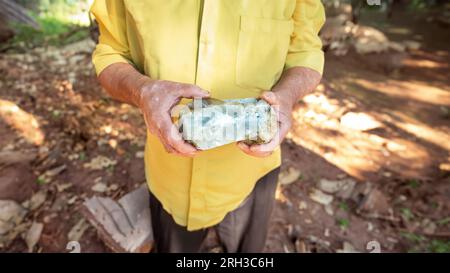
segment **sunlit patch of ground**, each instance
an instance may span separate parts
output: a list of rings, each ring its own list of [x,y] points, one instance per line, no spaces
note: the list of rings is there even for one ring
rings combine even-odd
[[[431,60],[420,60],[408,59],[404,61],[404,65],[407,66],[412,67],[427,68],[431,69],[436,68],[448,68],[449,66],[449,64],[436,62]]]
[[[407,232],[408,238],[428,242],[421,237],[447,239],[449,223],[448,212],[448,172],[450,168],[449,141],[449,86],[448,51],[418,51],[407,58],[404,67],[391,75],[372,70],[366,57],[327,58],[324,82],[315,93],[307,96],[294,112],[295,124],[283,146],[282,173],[293,167],[292,182],[279,187],[266,250],[280,252],[296,251],[297,243],[305,243],[309,249],[333,252],[342,248],[344,241],[353,244],[358,251],[367,252],[367,242],[374,240],[381,242],[382,252],[410,250],[404,243],[402,232]],[[145,125],[137,108],[112,101],[98,86],[89,55],[91,43],[82,42],[60,49],[39,49],[25,54],[9,55],[0,54],[0,94],[4,108],[0,115],[0,149],[27,154],[30,149],[21,130],[44,131],[43,144],[36,148],[38,160],[27,165],[13,165],[0,170],[0,180],[9,177],[11,199],[17,199],[24,184],[29,189],[21,194],[20,200],[29,199],[34,191],[48,192],[45,203],[26,218],[26,222],[38,221],[44,224],[44,229],[35,251],[50,252],[65,252],[70,233],[82,218],[78,209],[86,196],[101,195],[116,199],[145,182],[143,156],[145,137]],[[311,189],[317,189],[319,180],[328,179],[337,182],[354,179],[358,186],[374,186],[388,201],[389,209],[394,211],[395,221],[366,217],[357,213],[358,200],[335,197],[331,204],[326,206],[310,198]],[[79,235],[83,252],[109,252],[97,236],[94,228],[85,223],[86,233]],[[11,252],[27,251],[23,236],[19,236],[5,250]],[[435,225],[434,232],[425,233],[424,228],[431,223]],[[18,121],[28,127],[13,127]],[[411,35],[401,29],[397,34]],[[24,170],[30,173],[24,177]]]
[[[394,174],[405,177],[428,178],[440,163],[447,161],[447,156],[450,151],[450,131],[448,119],[442,111],[450,107],[450,88],[444,83],[439,86],[428,84],[418,81],[409,81],[399,80],[365,71],[358,75],[337,69],[337,76],[319,87],[316,92],[304,98],[303,102],[294,112],[294,126],[289,136],[294,142],[319,154],[349,174],[360,179],[367,179],[376,175],[390,177]],[[443,63],[436,63],[424,60],[420,65],[424,64],[445,67]]]
[[[44,142],[45,136],[43,132],[40,128],[40,125],[38,121],[35,116],[25,111],[18,106],[14,103],[10,101],[0,99],[0,119],[18,132],[18,134],[31,144],[40,145]]]

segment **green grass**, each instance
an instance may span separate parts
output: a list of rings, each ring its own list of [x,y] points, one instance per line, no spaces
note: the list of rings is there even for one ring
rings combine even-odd
[[[340,202],[338,206],[339,208],[340,209],[344,211],[348,211],[349,209],[349,207],[347,203],[345,202]]]
[[[430,205],[433,209],[437,209],[439,207],[439,203],[438,203],[434,201],[432,201]]]
[[[89,31],[87,27],[82,27],[61,21],[55,18],[48,17],[46,18],[39,18],[38,22],[40,25],[40,29],[35,29],[29,26],[20,24],[16,24],[12,27],[16,30],[16,34],[8,43],[8,47],[32,48],[47,45],[60,46],[72,43],[89,37]]]
[[[433,240],[429,243],[428,247],[428,251],[434,253],[450,253],[450,241],[434,240]]]
[[[410,187],[414,189],[415,189],[419,188],[421,184],[418,180],[414,179],[410,179],[412,180],[409,180],[408,185]]]
[[[111,165],[106,168],[107,172],[112,173],[113,173],[115,169],[114,165]]]
[[[450,217],[447,217],[438,221],[437,222],[438,225],[448,225],[446,224],[450,223]]]
[[[414,215],[412,211],[408,208],[402,208],[401,207],[400,212],[403,218],[408,221],[412,220],[414,217]]]
[[[40,176],[39,176],[36,181],[37,184],[40,185],[44,185],[48,183],[48,182],[44,177]]]
[[[405,232],[400,232],[401,236],[414,243],[420,243],[426,240],[426,237],[417,234]]]
[[[86,160],[86,156],[85,152],[80,152],[79,155],[79,160],[82,161]]]
[[[422,0],[411,0],[408,5],[408,7],[410,10],[417,11],[423,10],[427,8],[428,7],[427,2],[428,1]]]
[[[5,49],[9,49],[23,51],[30,48],[49,45],[56,46],[60,46],[72,43],[89,37],[88,25],[81,25],[72,15],[82,14],[86,12],[87,3],[86,0],[82,1],[62,0],[40,0],[38,4],[34,5],[33,10],[29,10],[29,14],[39,25],[39,30],[23,24],[13,24],[12,27],[15,31],[16,35],[6,43],[0,47],[0,50]],[[26,3],[22,3],[26,7],[30,7]]]
[[[61,116],[61,112],[58,110],[53,110],[52,113],[52,117],[55,119],[59,119]]]
[[[411,233],[405,232],[401,232],[401,236],[409,241],[413,245],[409,248],[408,252],[412,252],[414,253],[418,252],[437,253],[450,253],[450,241],[440,240],[434,239],[430,241],[429,239],[422,235]]]
[[[349,227],[350,223],[351,222],[347,219],[343,218],[338,218],[337,221],[338,227],[339,225],[341,229],[347,229]]]

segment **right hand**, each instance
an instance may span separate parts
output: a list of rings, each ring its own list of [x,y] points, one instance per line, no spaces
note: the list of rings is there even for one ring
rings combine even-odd
[[[152,134],[156,135],[164,146],[167,152],[178,155],[193,157],[199,151],[194,147],[183,140],[181,135],[172,121],[170,113],[171,109],[183,98],[205,98],[209,97],[209,93],[195,85],[158,80],[150,80],[140,88],[140,98],[139,107],[143,113],[146,124],[148,129]]]

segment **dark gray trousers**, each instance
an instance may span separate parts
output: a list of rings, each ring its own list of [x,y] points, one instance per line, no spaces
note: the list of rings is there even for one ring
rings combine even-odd
[[[251,193],[239,207],[233,211],[228,213],[222,222],[213,227],[216,231],[220,242],[225,252],[232,253],[238,252],[251,253],[257,253],[262,251],[264,247],[267,235],[270,216],[274,205],[279,168],[277,168],[267,174],[256,183],[255,187]],[[155,241],[155,251],[162,253],[170,252],[172,253],[199,252],[203,242],[208,232],[208,228],[195,231],[187,231],[186,228],[175,223],[171,215],[164,210],[161,204],[153,194],[150,194],[150,203],[152,224]]]

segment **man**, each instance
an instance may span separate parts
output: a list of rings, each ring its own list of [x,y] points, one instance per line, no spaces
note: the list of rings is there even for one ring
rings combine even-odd
[[[324,58],[318,33],[325,20],[324,9],[319,0],[95,0],[91,10],[99,25],[100,37],[93,59],[100,83],[113,98],[135,105],[142,111],[148,130],[145,154],[146,177],[151,194],[151,212],[157,252],[198,252],[210,226],[215,228],[226,252],[260,252],[264,247],[281,158],[279,145],[291,126],[291,111],[300,98],[314,89],[320,81],[323,68]],[[266,144],[248,146],[242,143],[235,143],[205,151],[199,151],[183,140],[171,120],[170,110],[184,98],[203,98],[207,97],[222,99],[260,97],[279,109],[279,137]]]

